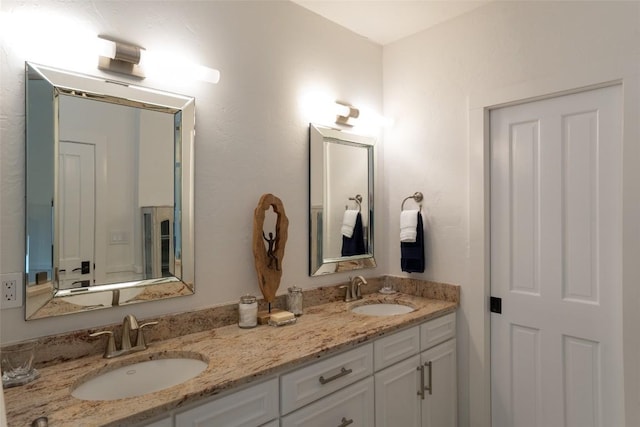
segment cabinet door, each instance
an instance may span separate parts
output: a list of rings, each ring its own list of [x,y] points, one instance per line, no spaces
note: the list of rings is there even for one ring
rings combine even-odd
[[[375,407],[376,427],[419,427],[421,414],[421,399],[418,393],[420,385],[420,356],[416,355],[406,360],[398,363],[375,374]]]
[[[281,419],[281,427],[287,427],[369,427],[374,426],[374,381],[372,376],[365,379],[327,396],[286,416]]]
[[[183,412],[176,415],[176,426],[182,427],[193,426],[203,427],[207,426],[216,427],[253,427],[261,425],[278,417],[279,396],[278,379],[275,378],[266,382],[251,387]]]
[[[452,339],[421,353],[421,362],[425,369],[425,399],[422,403],[422,427],[455,427],[457,423],[457,387],[456,364],[456,340]]]

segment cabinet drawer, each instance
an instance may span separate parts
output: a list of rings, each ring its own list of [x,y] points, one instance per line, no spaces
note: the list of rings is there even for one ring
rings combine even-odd
[[[374,425],[374,412],[373,408],[374,392],[374,379],[370,377],[322,399],[281,419],[281,427],[337,427],[341,426],[360,427],[369,427]]]
[[[456,330],[456,320],[455,313],[450,313],[450,314],[428,321],[420,326],[420,345],[421,350],[426,350],[455,336]]]
[[[220,426],[231,427],[254,427],[268,422],[278,417],[278,380],[276,378],[229,395],[178,414],[175,419],[176,425],[181,427],[192,426],[202,427],[207,426],[216,427]]]
[[[173,421],[171,417],[172,416],[169,416],[153,422],[147,424],[143,424],[144,427],[173,427]]]
[[[282,413],[286,414],[298,408],[370,375],[373,373],[373,353],[372,344],[368,344],[321,361],[284,375],[281,378],[281,399]]]
[[[374,364],[375,372],[420,352],[420,340],[419,327],[415,326],[407,330],[395,333],[394,334],[380,339],[374,342]]]

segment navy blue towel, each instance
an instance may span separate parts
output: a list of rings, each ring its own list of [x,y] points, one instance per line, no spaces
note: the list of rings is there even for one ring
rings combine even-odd
[[[350,238],[343,235],[342,236],[343,241],[341,255],[344,256],[352,256],[359,255],[367,253],[364,241],[364,236],[362,220],[360,212],[356,217],[356,221],[353,229],[353,233]]]
[[[407,272],[424,272],[425,266],[424,236],[422,216],[420,212],[418,212],[416,242],[401,242],[401,270]]]

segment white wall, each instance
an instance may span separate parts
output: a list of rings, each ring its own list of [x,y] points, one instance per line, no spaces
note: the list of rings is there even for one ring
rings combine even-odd
[[[169,172],[174,170],[174,159],[175,155],[174,140],[174,119],[173,115],[161,112],[146,110],[140,110],[140,118],[137,160],[138,164],[137,203],[139,207],[152,206],[173,206],[174,200],[174,174]]]
[[[385,133],[385,192],[388,204],[389,273],[401,274],[399,261],[398,226],[401,200],[416,191],[424,192],[427,235],[427,271],[415,277],[462,284],[461,309],[458,316],[459,398],[460,426],[489,426],[490,406],[487,312],[488,272],[485,268],[486,244],[485,178],[484,107],[618,79],[622,79],[625,89],[625,156],[630,167],[625,178],[625,215],[628,240],[625,244],[625,258],[637,257],[640,234],[637,230],[638,194],[638,152],[638,84],[640,61],[640,2],[495,2],[426,31],[384,47],[384,94],[385,116],[395,117],[395,126]],[[638,366],[638,337],[627,330],[640,322],[637,285],[640,273],[631,263],[625,263],[625,360],[627,425],[638,425],[639,385]]]
[[[318,278],[308,277],[308,123],[319,120],[308,101],[319,94],[330,100],[342,99],[381,113],[382,105],[382,48],[290,2],[160,1],[150,2],[22,1],[1,1],[3,15],[2,31],[17,21],[23,23],[9,34],[2,33],[0,91],[0,179],[0,272],[23,272],[24,188],[24,60],[95,74],[96,57],[89,51],[89,64],[71,62],[85,51],[70,49],[83,38],[73,33],[68,45],[51,43],[66,31],[113,35],[158,51],[165,50],[220,69],[222,77],[219,85],[181,80],[177,74],[166,80],[147,78],[142,84],[196,97],[195,198],[196,258],[196,296],[43,320],[24,322],[21,308],[0,311],[0,339],[2,343],[121,321],[125,313],[132,312],[140,318],[234,302],[244,293],[260,294],[251,249],[253,212],[262,194],[271,192],[282,199],[289,219],[289,235],[284,260],[280,294],[294,284],[308,289],[348,279],[348,273]],[[379,268],[362,272],[367,276],[384,274],[384,261]],[[378,247],[384,247],[384,235],[379,233]],[[33,42],[23,33],[32,33]]]

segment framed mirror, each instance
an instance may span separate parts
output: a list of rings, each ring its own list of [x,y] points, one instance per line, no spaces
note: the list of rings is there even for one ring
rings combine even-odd
[[[195,115],[195,98],[151,89],[122,82],[80,74],[26,62],[26,201],[25,316],[27,320],[192,294],[194,290],[193,158]]]
[[[310,219],[310,276],[375,267],[373,232],[374,228],[374,138],[350,133],[322,126],[310,124],[310,201],[309,205]]]

